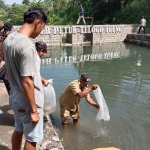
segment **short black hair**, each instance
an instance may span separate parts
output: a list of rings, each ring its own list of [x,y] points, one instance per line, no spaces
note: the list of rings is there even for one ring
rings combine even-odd
[[[37,41],[35,44],[36,50],[39,51],[43,50],[47,51],[47,46],[45,42],[41,41]]]
[[[34,22],[34,20],[38,19],[44,22],[45,24],[47,21],[47,16],[45,12],[42,8],[36,7],[32,7],[34,8],[29,8],[24,14],[24,23],[29,23],[30,24]]]
[[[11,31],[13,26],[14,25],[10,22],[6,22],[5,24],[4,22],[4,31]]]

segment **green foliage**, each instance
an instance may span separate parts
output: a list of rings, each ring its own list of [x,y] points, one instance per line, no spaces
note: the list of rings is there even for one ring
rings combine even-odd
[[[14,23],[12,24],[15,25],[19,25],[23,24],[23,16],[24,12],[29,8],[27,6],[19,5],[13,5],[9,11],[8,12],[8,18],[10,18],[10,22]]]
[[[0,0],[0,7],[1,9],[5,9],[6,7],[3,0]]]
[[[146,19],[148,23],[150,21],[150,15],[149,10],[150,2],[149,0],[145,0],[137,1],[139,0],[135,0],[127,4],[125,9],[124,10],[124,11],[115,12],[115,16],[114,14],[115,20],[112,22],[117,23],[123,22],[121,23],[125,24],[139,24],[142,17],[143,15]],[[147,25],[146,29],[147,27],[148,29],[148,24]]]
[[[0,9],[0,22],[4,22],[6,14],[7,14],[5,10],[1,8]]]
[[[84,9],[85,15],[85,17],[89,16],[90,17],[94,17],[94,24],[139,24],[141,17],[144,15],[147,21],[147,25],[146,29],[147,33],[150,32],[150,28],[148,27],[150,24],[150,11],[149,13],[150,0],[85,0],[32,0],[23,0],[22,5],[12,4],[14,5],[9,6],[5,5],[4,1],[0,0],[0,21],[4,22],[9,21],[10,21],[14,24],[19,25],[23,23],[23,14],[28,8],[33,7],[42,7],[46,12],[48,16],[49,21],[48,24],[55,25],[59,25],[76,24],[77,18],[78,20],[79,5],[83,4],[82,5]],[[91,24],[90,21],[91,20],[87,20],[86,19],[87,23]]]
[[[39,7],[44,8],[44,6],[45,6],[43,2],[41,2],[41,0],[38,1],[34,0],[31,2],[30,3],[30,7]]]
[[[27,5],[28,5],[30,1],[28,0],[23,0],[22,3],[22,4]]]

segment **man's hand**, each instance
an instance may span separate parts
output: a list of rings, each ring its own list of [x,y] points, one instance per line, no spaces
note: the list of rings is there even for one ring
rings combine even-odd
[[[100,109],[100,108],[99,104],[95,104],[94,107],[98,109]]]
[[[31,121],[33,124],[37,124],[40,119],[38,113],[36,112],[31,112],[30,116],[31,114]]]
[[[42,81],[43,84],[47,87],[49,83],[49,81],[43,78]]]
[[[93,86],[92,84],[92,88],[91,86],[92,90],[93,90],[97,89],[98,85],[94,84]]]

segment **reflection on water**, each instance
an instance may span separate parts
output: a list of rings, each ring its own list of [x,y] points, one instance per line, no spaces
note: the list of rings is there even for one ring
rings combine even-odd
[[[64,63],[69,65],[73,63],[77,63],[88,61],[95,61],[110,60],[115,58],[119,58],[128,56],[129,55],[129,51],[126,49],[125,51],[125,46],[119,43],[120,44],[113,44],[114,47],[110,47],[113,45],[97,45],[87,46],[83,47],[82,45],[71,47],[63,47],[62,49],[58,47],[57,48],[53,47],[51,47],[49,53],[41,60],[42,66],[43,67],[48,67],[48,68],[53,66],[53,64],[57,65],[56,64],[61,66]]]
[[[53,124],[59,128],[60,128],[59,133],[61,139],[63,143],[68,150],[91,150],[100,147],[116,147],[122,150],[150,150],[150,132],[149,128],[150,124],[150,69],[149,65],[150,63],[150,52],[148,48],[144,48],[131,45],[125,45],[122,43],[111,43],[104,45],[81,46],[71,47],[50,47],[49,53],[42,59],[41,72],[42,76],[48,79],[53,77],[54,81],[54,87],[56,92],[57,100],[68,83],[75,79],[78,79],[81,73],[86,73],[90,74],[93,83],[99,84],[109,109],[110,115],[110,121],[106,122],[102,121],[97,122],[96,119],[97,110],[86,102],[85,99],[81,99],[80,106],[80,111],[81,117],[77,126],[74,126],[72,122],[69,123],[67,128],[63,129],[61,126],[61,120],[59,114],[59,102],[57,101],[57,106],[56,110],[52,115]],[[91,93],[91,97],[96,101],[92,92]]]
[[[137,66],[141,66],[142,61],[141,54],[139,54],[137,60]]]

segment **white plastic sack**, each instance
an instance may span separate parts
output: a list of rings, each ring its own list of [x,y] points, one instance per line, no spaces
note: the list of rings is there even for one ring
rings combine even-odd
[[[46,88],[43,84],[44,96],[44,112],[48,114],[49,114],[53,113],[56,109],[56,96],[55,91],[52,85],[53,81],[51,78],[50,80],[47,80],[50,82]]]
[[[103,119],[105,121],[109,121],[110,119],[109,111],[106,103],[100,88],[99,85],[96,90],[93,90],[95,96],[97,101],[100,106],[100,108],[97,114],[96,119],[98,121]]]

